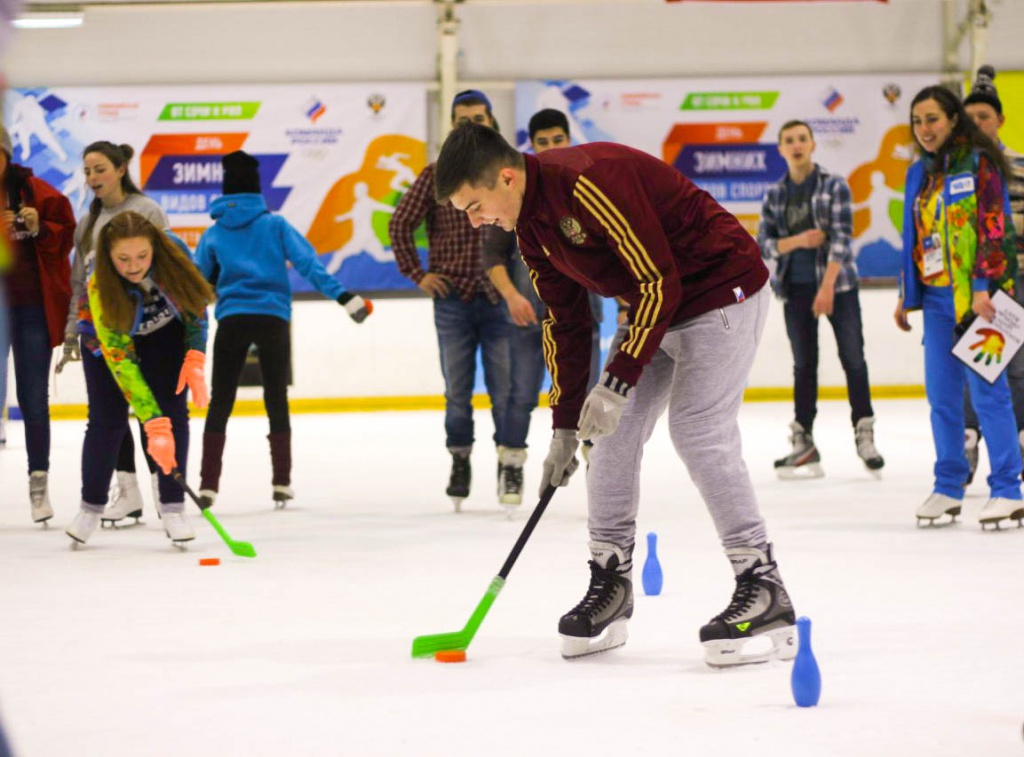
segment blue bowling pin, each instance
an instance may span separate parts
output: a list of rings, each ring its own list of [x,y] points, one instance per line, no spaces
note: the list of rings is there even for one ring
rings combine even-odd
[[[663,579],[662,570],[658,559],[656,550],[657,542],[657,536],[653,531],[647,534],[648,553],[642,571],[642,583],[645,594],[651,596],[659,595],[662,588]]]
[[[791,684],[795,703],[801,707],[812,707],[817,705],[820,697],[821,689],[821,680],[820,671],[811,647],[811,622],[808,617],[802,616],[797,621],[798,640],[799,644],[797,654],[795,658],[791,678]]]

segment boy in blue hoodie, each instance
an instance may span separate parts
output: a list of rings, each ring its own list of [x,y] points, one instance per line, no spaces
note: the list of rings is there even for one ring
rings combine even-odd
[[[257,159],[240,150],[224,156],[223,196],[212,202],[211,215],[216,223],[202,235],[196,253],[197,266],[217,290],[216,318],[218,322],[213,355],[212,394],[204,432],[200,498],[204,505],[212,504],[219,489],[227,422],[234,404],[241,372],[251,344],[257,347],[264,388],[264,402],[270,423],[273,499],[279,508],[295,496],[291,488],[291,435],[287,393],[291,347],[290,340],[291,293],[287,271],[288,262],[321,293],[341,304],[356,323],[364,321],[373,306],[358,295],[345,291],[341,284],[327,273],[311,244],[283,217],[270,213],[260,192],[259,164]]]

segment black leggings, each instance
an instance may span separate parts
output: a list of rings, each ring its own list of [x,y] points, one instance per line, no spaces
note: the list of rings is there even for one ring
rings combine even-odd
[[[235,402],[240,377],[250,345],[256,344],[262,374],[264,403],[270,423],[270,433],[290,432],[290,422],[287,393],[291,349],[289,323],[277,317],[264,315],[236,315],[219,319],[214,345],[211,401],[206,418],[205,433],[224,433]]]

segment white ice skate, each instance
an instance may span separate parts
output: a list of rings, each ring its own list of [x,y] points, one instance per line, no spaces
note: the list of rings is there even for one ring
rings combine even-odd
[[[917,510],[916,515],[918,526],[950,525],[956,521],[956,516],[960,515],[962,507],[962,501],[939,493],[933,492]],[[951,516],[950,522],[936,523],[937,520],[947,514]]]
[[[136,474],[123,471],[116,471],[116,482],[112,488],[110,500],[101,517],[101,527],[115,527],[119,525],[139,525],[142,513],[143,503]],[[135,523],[119,524],[125,518],[133,518]]]
[[[795,421],[790,424],[791,432],[790,440],[792,447],[791,453],[785,457],[775,461],[774,465],[778,478],[786,480],[811,479],[823,477],[824,473],[820,463],[820,455],[815,445],[812,434],[799,423]]]
[[[875,446],[873,429],[875,421],[873,416],[860,418],[855,425],[855,442],[858,455],[862,460],[869,472],[877,478],[881,479],[881,470],[884,466],[884,460]]]
[[[294,492],[289,485],[273,485],[273,498],[275,509],[283,509],[290,500],[294,499]]]
[[[523,475],[523,467],[526,461],[527,451],[523,449],[508,448],[503,446],[498,448],[499,457],[498,470],[498,496],[499,502],[507,511],[510,516],[522,503]]]
[[[48,496],[48,473],[44,471],[34,471],[30,473],[29,482],[30,503],[32,519],[36,523],[42,523],[44,528],[48,528],[47,521],[53,517],[53,511]]]
[[[66,529],[66,533],[72,540],[71,547],[76,549],[85,544],[99,525],[100,521],[100,512],[88,508],[83,505],[74,519],[71,525]]]
[[[984,531],[988,525],[994,525],[996,531],[1000,529],[1000,523],[1004,520],[1016,520],[1019,528],[1024,526],[1024,501],[1004,498],[990,498],[979,513],[979,521]]]
[[[173,545],[180,549],[184,549],[187,543],[195,538],[195,533],[184,512],[182,511],[169,511],[165,509],[163,512],[162,522],[168,537],[172,541]]]

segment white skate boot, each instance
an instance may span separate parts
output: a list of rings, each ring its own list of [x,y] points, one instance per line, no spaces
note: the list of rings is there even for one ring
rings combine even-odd
[[[791,432],[790,440],[792,447],[791,453],[785,457],[775,461],[774,466],[780,479],[802,479],[819,478],[824,475],[820,462],[820,455],[815,445],[812,434],[799,423],[795,421],[790,424]]]
[[[48,473],[44,471],[32,471],[29,478],[29,487],[31,511],[32,518],[34,522],[43,524],[44,528],[48,527],[47,521],[53,517],[53,511],[48,496]]]
[[[765,662],[772,659],[787,660],[793,659],[797,653],[795,615],[792,603],[784,586],[773,558],[771,544],[765,551],[755,548],[742,548],[726,550],[736,576],[736,587],[729,606],[700,629],[700,639],[705,648],[707,665],[714,667],[722,667]],[[771,645],[762,651],[756,651],[757,642],[751,641],[759,637],[766,638]]]
[[[498,478],[498,493],[499,503],[509,509],[510,516],[514,508],[522,504],[523,474],[523,467],[526,460],[527,450],[519,448],[508,448],[503,446],[498,448],[499,457]]]
[[[877,478],[881,477],[881,470],[884,466],[884,459],[875,447],[873,429],[875,421],[873,416],[860,418],[855,425],[855,439],[858,456],[862,459],[868,470]]]
[[[71,546],[75,549],[86,543],[99,525],[102,510],[95,509],[83,502],[79,511],[72,523],[66,530],[66,534],[73,540]]]
[[[1004,498],[990,498],[979,513],[979,521],[984,531],[988,525],[994,525],[996,530],[1000,530],[1000,523],[1004,520],[1016,520],[1019,527],[1024,526],[1024,501]]]
[[[187,543],[195,538],[195,533],[183,510],[166,510],[161,504],[162,514],[162,522],[167,535],[174,545],[180,549],[184,549]]]
[[[939,493],[933,492],[917,510],[916,515],[918,525],[946,525],[954,523],[962,508],[962,501]],[[952,517],[948,523],[936,524],[937,520],[947,514]]]
[[[134,524],[126,525],[139,525],[142,513],[143,503],[136,474],[123,471],[116,471],[116,482],[112,488],[110,500],[101,517],[101,527],[114,527],[120,521],[126,518],[134,518]]]
[[[628,636],[627,623],[633,612],[633,594],[631,578],[632,560],[626,556],[621,548],[615,544],[595,541],[590,543],[592,558],[589,562],[591,573],[590,585],[584,598],[559,620],[559,630],[562,640],[562,657],[568,659],[590,655],[625,645]]]
[[[272,498],[274,502],[275,509],[283,509],[290,500],[294,499],[294,492],[290,486],[286,485],[273,485]]]

